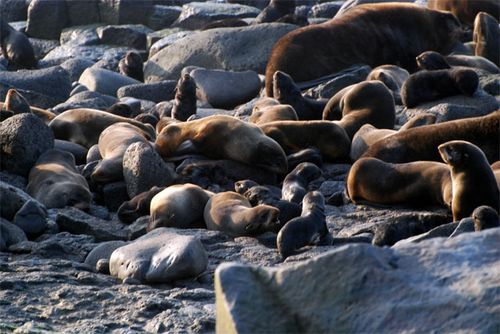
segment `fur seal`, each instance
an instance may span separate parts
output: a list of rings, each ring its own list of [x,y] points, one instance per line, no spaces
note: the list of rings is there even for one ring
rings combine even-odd
[[[287,104],[292,106],[300,120],[317,120],[321,119],[322,112],[328,100],[316,100],[302,95],[300,88],[296,85],[291,76],[281,71],[276,71],[272,77],[273,82],[272,86],[273,88],[273,96],[282,104]]]
[[[304,149],[297,152],[291,154],[287,156],[288,167],[289,171],[294,169],[301,163],[305,162],[309,162],[314,164],[320,167],[323,165],[323,161],[321,153],[318,149],[314,148],[307,148],[309,149]]]
[[[260,125],[260,127],[265,134],[276,141],[288,154],[295,153],[301,150],[314,147],[318,149],[325,160],[334,161],[339,161],[347,158],[349,153],[350,141],[346,131],[340,126],[329,121],[277,121]]]
[[[266,135],[256,126],[229,116],[218,115],[183,123],[177,123],[171,124],[162,129],[156,140],[155,147],[162,157],[169,158],[183,141],[190,140],[199,152],[211,158],[225,158],[260,167],[278,173],[285,173],[287,169],[286,157],[280,145]]]
[[[279,232],[277,236],[277,246],[279,254],[285,259],[296,251],[305,246],[312,245],[317,245],[331,239],[326,223],[326,219],[324,211],[325,207],[325,203],[323,195],[318,191],[314,191],[306,194],[302,204],[302,211],[301,216],[288,221]]]
[[[427,51],[417,56],[416,60],[419,68],[425,70],[432,70],[449,69],[453,66],[469,67],[476,68],[495,74],[500,73],[500,69],[493,62],[483,57],[479,56],[453,55],[443,56],[437,52],[431,51]]]
[[[127,149],[132,143],[139,142],[150,143],[147,141],[152,139],[147,132],[131,124],[124,122],[120,122],[111,125],[102,132],[99,138],[98,145],[100,154],[103,159],[99,163],[94,170],[91,176],[92,180],[97,183],[107,183],[117,181],[123,179],[123,157]]]
[[[98,143],[99,137],[102,131],[112,124],[120,122],[126,122],[138,127],[148,134],[150,138],[155,138],[155,131],[151,126],[129,118],[118,116],[100,110],[92,109],[82,108],[80,109],[70,109],[58,115],[49,123],[49,127],[53,130],[55,138],[74,142],[88,148]]]
[[[364,204],[365,202],[382,205],[391,205],[398,204],[413,207],[435,206],[435,205],[451,207],[452,195],[452,184],[449,170],[445,163],[426,161],[421,161],[398,164],[388,163],[378,159],[370,158],[361,158],[353,164],[348,174],[346,187],[349,198],[356,204]]]
[[[147,113],[142,113],[134,117],[134,119],[144,124],[148,124],[155,128],[159,121],[159,120],[155,115]]]
[[[307,192],[307,189],[310,182],[322,176],[322,172],[320,168],[315,165],[311,163],[306,162],[300,164],[291,172],[286,176],[283,182],[282,191],[282,199],[295,203],[300,203]]]
[[[62,208],[66,206],[72,206],[84,210],[88,210],[92,198],[87,181],[77,171],[73,155],[67,152],[54,149],[50,149],[41,155],[32,169],[29,174],[27,189],[27,193],[49,208]]]
[[[442,158],[449,166],[451,173],[453,194],[452,205],[453,220],[457,221],[470,216],[477,207],[483,205],[487,205],[495,208],[498,213],[500,202],[500,191],[493,172],[484,153],[475,145],[462,140],[455,140],[444,143],[437,147]]]
[[[124,223],[128,224],[132,224],[136,220],[141,217],[150,214],[150,204],[153,197],[167,187],[160,187],[154,186],[148,191],[142,192],[131,199],[131,200],[123,202],[117,211],[118,218]]]
[[[118,65],[119,69],[119,72],[123,75],[130,77],[139,81],[144,82],[143,62],[142,58],[139,53],[134,51],[130,51],[126,53],[124,58],[120,60]]]
[[[492,162],[499,160],[500,149],[498,139],[500,136],[500,110],[485,116],[456,120],[409,129],[389,136],[378,141],[368,148],[363,157],[372,157],[380,159],[387,162],[398,163],[414,161],[442,161],[436,149],[439,145],[452,140],[466,140],[478,146],[486,155],[489,161]]]
[[[476,16],[474,23],[473,38],[475,45],[475,55],[484,57],[493,62],[495,65],[500,67],[500,30],[498,21],[494,18],[499,17],[498,15],[494,17],[482,12]]]
[[[398,66],[394,65],[382,65],[373,69],[368,75],[366,79],[367,81],[376,80],[383,82],[391,91],[396,102],[401,102],[400,91],[403,84],[410,75],[408,71]]]
[[[479,12],[485,12],[495,17],[500,17],[500,3],[496,0],[429,0],[427,4],[428,8],[437,10],[448,11],[454,14],[462,24],[472,26],[474,20]]]
[[[474,222],[474,231],[480,231],[491,228],[496,228],[500,226],[500,222],[498,213],[491,207],[482,205],[484,206],[480,206],[474,210],[471,216]]]
[[[235,182],[234,185],[234,191],[238,193],[243,195],[250,189],[254,187],[258,187],[261,186],[259,183],[249,179],[244,179],[246,180],[240,180]],[[279,199],[281,198],[281,188],[271,185],[265,185],[266,192],[269,192],[272,197]]]
[[[368,123],[380,129],[393,129],[395,122],[395,106],[394,99],[391,92],[387,86],[380,81],[364,81],[342,90],[333,96],[328,102],[323,111],[323,120],[333,120],[338,119],[338,115],[341,115],[340,121],[335,122],[345,130],[351,140],[361,126]]]
[[[297,114],[292,106],[280,104],[276,100],[277,104],[272,105],[264,106],[259,105],[254,107],[251,115],[248,122],[258,125],[275,121],[288,120],[294,121],[298,120]]]
[[[432,101],[449,96],[458,95],[463,95],[472,96],[479,86],[479,78],[474,70],[465,68],[448,69],[431,71],[424,70],[413,74],[405,81],[401,90],[401,95],[404,105],[409,108],[413,108],[422,103]]]
[[[271,0],[269,3],[261,12],[255,19],[253,23],[256,24],[263,23],[274,22],[287,15],[290,15],[295,13],[296,4],[295,1],[285,0]]]
[[[197,108],[196,103],[197,99],[196,94],[196,84],[194,80],[188,73],[184,73],[177,83],[174,103],[171,114],[173,118],[182,121],[187,121],[189,117],[196,114],[196,110]]]
[[[206,228],[203,218],[205,206],[214,193],[205,190],[194,184],[187,183],[180,185],[173,185],[166,188],[152,198],[150,206],[150,219],[146,230],[150,231],[156,228],[161,227],[190,228]]]
[[[414,4],[394,3],[380,3],[355,6],[341,16],[321,24],[306,26],[293,31],[280,38],[273,48],[266,69],[266,95],[272,97],[272,77],[277,70],[288,73],[297,82],[307,81],[338,72],[355,64],[367,64],[374,68],[386,64],[396,64],[411,72],[416,69],[415,57],[424,51],[433,50],[446,54],[450,52],[459,39],[461,32],[460,24],[453,14],[428,9]]]
[[[280,213],[278,209],[268,205],[259,205],[252,207],[248,200],[244,196],[234,192],[224,192],[213,195],[207,203],[204,210],[204,217],[206,225],[209,230],[214,230],[223,232],[234,237],[262,234],[267,231],[272,231],[279,223],[278,218]]]
[[[23,95],[19,93],[16,89],[9,89],[6,95],[5,100],[1,107],[2,109],[9,110],[13,112],[13,114],[26,113],[32,113],[41,119],[46,124],[50,123],[51,120],[57,116],[53,113],[44,109],[32,106],[30,106],[28,102]]]
[[[3,18],[0,18],[0,45],[2,53],[9,62],[11,64],[18,68],[32,69],[36,67],[37,61],[36,61],[33,48],[27,36],[11,27]]]

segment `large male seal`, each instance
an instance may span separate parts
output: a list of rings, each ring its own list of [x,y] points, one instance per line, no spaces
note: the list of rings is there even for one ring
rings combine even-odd
[[[284,173],[287,169],[286,157],[280,145],[266,135],[256,126],[229,116],[218,115],[183,123],[170,124],[163,128],[156,141],[155,146],[160,155],[165,158],[172,156],[182,142],[190,140],[199,152],[211,158],[217,158],[230,159],[264,168],[277,173]]]
[[[206,225],[209,230],[214,230],[223,232],[235,237],[241,236],[254,235],[274,230],[279,223],[278,218],[280,213],[278,209],[268,205],[259,205],[252,207],[248,200],[244,196],[234,192],[224,192],[214,195],[208,202],[204,210],[204,217]]]
[[[433,50],[446,54],[451,51],[461,33],[459,21],[450,13],[431,10],[414,4],[392,3],[358,5],[341,16],[321,24],[313,25],[297,29],[283,36],[274,46],[266,68],[266,94],[272,97],[272,77],[277,70],[287,72],[296,82],[307,81],[337,72],[356,64],[367,64],[373,67],[386,64],[396,64],[412,72],[416,69],[415,57],[424,51]]]
[[[454,221],[458,221],[463,218],[469,217],[478,206],[487,205],[492,207],[499,211],[500,201],[500,191],[493,172],[484,154],[480,148],[468,142],[460,140],[455,140],[441,144],[438,148],[442,158],[450,166],[453,188],[452,211]]]
[[[88,209],[92,198],[90,193],[88,184],[84,177],[77,172],[76,168],[74,158],[70,153],[54,149],[51,149],[42,154],[37,161],[35,165],[31,170],[29,176],[29,182],[27,188],[28,193],[48,208],[62,208],[66,206],[72,206],[84,210]]]
[[[17,31],[8,24],[4,19],[0,17],[0,45],[2,53],[9,62],[10,63],[19,68],[24,68],[31,69],[36,67],[36,61],[33,48],[28,38],[22,33]]]
[[[423,160],[424,161],[442,161],[436,149],[439,145],[452,140],[463,140],[468,141],[476,145],[483,151],[490,162],[495,162],[499,160],[500,150],[500,146],[498,138],[500,137],[500,110],[485,116],[451,121],[413,128],[386,137],[378,141],[368,148],[363,157],[372,157],[380,159],[387,162],[398,163]]]
[[[349,172],[346,186],[348,195],[353,202],[357,204],[369,203],[383,205],[392,205],[397,204],[413,207],[436,206],[444,206],[451,207],[452,193],[452,184],[449,170],[445,163],[426,161],[421,161],[398,164],[387,163],[373,158],[361,158],[354,163]]]
[[[260,127],[266,135],[278,142],[287,154],[295,153],[303,149],[315,147],[320,151],[325,160],[335,161],[339,161],[347,158],[349,154],[350,141],[344,129],[340,126],[329,121],[277,121],[260,125]]]

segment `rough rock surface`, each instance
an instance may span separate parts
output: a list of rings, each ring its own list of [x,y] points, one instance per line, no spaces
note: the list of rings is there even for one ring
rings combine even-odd
[[[84,85],[91,91],[96,91],[100,93],[112,96],[116,96],[116,93],[118,89],[124,86],[136,84],[140,84],[140,82],[134,79],[106,69],[98,68],[87,68],[82,74],[79,79],[79,83]]]

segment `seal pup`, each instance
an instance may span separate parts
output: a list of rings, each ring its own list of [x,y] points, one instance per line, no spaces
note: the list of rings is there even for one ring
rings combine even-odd
[[[279,232],[277,236],[277,246],[279,254],[285,259],[301,248],[310,245],[317,245],[323,243],[327,243],[331,238],[326,223],[326,219],[324,211],[325,207],[325,203],[323,195],[318,191],[313,191],[305,194],[302,204],[302,211],[301,216],[288,221]]]
[[[0,18],[0,45],[2,53],[9,62],[17,68],[35,69],[37,62],[35,57],[33,48],[27,36],[11,27],[3,18]]]
[[[296,4],[295,0],[271,0],[267,6],[262,10],[258,16],[254,19],[253,24],[266,23],[270,22],[274,22],[278,20],[287,15],[291,15],[295,13]]]
[[[394,65],[382,65],[373,69],[368,75],[366,79],[367,81],[376,80],[380,81],[386,85],[391,91],[393,95],[395,102],[399,104],[401,103],[401,99],[400,92],[402,86],[404,82],[410,75],[408,71],[398,66]]]
[[[150,204],[150,216],[149,223],[147,227],[147,232],[159,227],[192,228],[206,228],[203,217],[204,213],[204,209],[208,201],[214,194],[194,184],[187,183],[185,184],[173,185],[166,188],[153,197]]]
[[[118,65],[119,71],[122,75],[128,76],[141,82],[144,82],[143,62],[142,58],[139,53],[134,51],[130,51],[126,53],[125,57],[120,60]]]
[[[315,165],[311,163],[306,162],[300,164],[291,172],[286,176],[283,182],[282,191],[282,199],[295,203],[300,203],[307,192],[307,190],[309,183],[318,178],[322,176],[322,172],[320,168]]]
[[[171,112],[172,118],[176,119],[180,121],[187,121],[189,117],[196,114],[197,107],[196,104],[197,99],[196,94],[196,84],[194,80],[188,73],[184,73],[179,80],[175,89],[175,98]]]
[[[356,6],[342,15],[324,23],[303,27],[290,32],[279,39],[274,46],[267,64],[265,82],[266,96],[273,97],[272,80],[275,71],[282,71],[288,74],[297,82],[307,81],[335,73],[356,64],[366,64],[374,68],[380,65],[397,64],[412,73],[416,68],[415,57],[425,51],[432,50],[448,54],[458,42],[462,32],[460,24],[454,15],[450,13],[432,10],[413,4],[397,3],[376,3]]]
[[[488,72],[494,74],[500,73],[500,69],[493,62],[483,57],[479,56],[453,55],[443,56],[437,52],[431,51],[427,51],[417,56],[416,60],[420,70],[432,70],[449,69],[453,66],[468,67],[480,69]]]
[[[493,172],[484,154],[480,148],[468,142],[461,140],[455,140],[444,143],[438,146],[439,153],[449,167],[451,172],[453,197],[452,200],[452,208],[453,220],[457,221],[470,216],[477,207],[483,205],[487,205],[495,208],[498,213],[500,202],[500,191]]]
[[[66,206],[72,206],[82,210],[88,210],[92,198],[88,184],[84,177],[77,172],[73,155],[70,153],[55,149],[50,149],[42,154],[37,161],[35,165],[31,170],[28,178],[27,193],[49,208],[62,208]]]
[[[254,187],[257,187],[262,186],[258,183],[253,180],[249,179],[243,179],[245,180],[240,180],[235,182],[234,185],[234,191],[238,193],[243,195],[250,189]],[[265,185],[266,192],[269,192],[269,195],[275,198],[281,199],[281,188],[271,185]]]
[[[287,165],[285,153],[278,143],[265,135],[259,127],[242,121],[230,116],[216,115],[188,122],[170,124],[162,129],[155,143],[155,148],[164,159],[172,156],[182,142],[189,140],[199,152],[211,158],[231,159],[243,163],[260,167],[276,173],[286,173]]]
[[[254,108],[248,122],[258,125],[275,121],[288,120],[294,121],[298,120],[297,114],[292,106],[279,104],[261,108]]]
[[[318,149],[314,148],[308,148],[299,151],[295,153],[289,154],[287,157],[288,167],[289,171],[294,169],[301,163],[305,162],[309,162],[314,164],[320,167],[323,165],[323,161],[321,153]]]
[[[499,23],[495,17],[499,17],[498,15],[494,17],[486,13],[482,12],[476,16],[474,23],[473,40],[475,44],[475,56],[481,56],[493,62],[495,65],[500,67],[500,30]]]
[[[498,213],[491,207],[483,205],[476,208],[473,212],[471,216],[474,222],[474,229],[476,232],[491,228],[496,228],[500,226],[500,222]]]
[[[150,214],[150,204],[153,197],[167,187],[160,187],[154,186],[148,191],[143,192],[133,197],[133,198],[128,201],[123,202],[117,211],[117,215],[120,220],[121,221],[126,224],[131,224],[140,217],[145,216]]]
[[[223,192],[213,195],[208,202],[204,210],[204,217],[207,229],[211,230],[220,231],[234,237],[257,235],[268,231],[272,231],[279,223],[278,218],[280,213],[278,209],[268,205],[259,205],[252,207],[248,200],[244,196],[234,192]]]

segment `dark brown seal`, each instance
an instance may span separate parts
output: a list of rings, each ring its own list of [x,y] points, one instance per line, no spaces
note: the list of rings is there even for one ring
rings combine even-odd
[[[498,21],[494,18],[499,17],[498,15],[494,17],[485,13],[481,12],[477,16],[474,22],[473,39],[475,46],[475,55],[484,57],[493,62],[496,66],[500,66],[500,29]]]
[[[179,80],[176,87],[175,99],[171,114],[173,118],[182,121],[187,121],[188,118],[196,113],[197,106],[196,105],[197,98],[196,95],[196,84],[193,78],[186,72]]]
[[[160,187],[154,186],[148,191],[143,192],[137,195],[130,200],[123,202],[117,211],[118,218],[123,222],[127,224],[131,224],[140,217],[145,216],[150,214],[150,204],[153,197],[164,189],[166,187]]]
[[[378,141],[367,150],[363,157],[372,157],[380,159],[387,162],[398,163],[414,161],[442,161],[440,156],[436,148],[441,144],[453,140],[466,140],[480,147],[490,162],[494,162],[499,160],[500,150],[498,137],[500,137],[500,110],[485,116],[458,120],[412,128],[389,136]]]
[[[282,199],[288,201],[295,203],[300,203],[307,192],[309,183],[317,179],[322,176],[322,172],[320,168],[315,165],[311,163],[306,162],[300,164],[292,171],[286,176],[283,182],[282,191]]]
[[[9,62],[17,68],[23,68],[32,69],[36,67],[37,61],[36,61],[33,48],[28,38],[22,33],[17,31],[8,24],[4,19],[0,17],[0,45],[2,53]]]
[[[400,103],[401,100],[400,95],[400,90],[404,82],[409,76],[408,71],[398,66],[394,65],[382,65],[373,69],[369,74],[365,80],[378,80],[384,83],[391,91],[396,102]]]
[[[130,51],[126,53],[124,58],[120,60],[119,65],[118,65],[120,73],[126,76],[130,77],[139,81],[144,82],[143,62],[142,58],[139,53],[134,51]]]
[[[498,186],[492,169],[480,148],[468,142],[461,140],[455,140],[441,144],[438,148],[442,158],[446,162],[450,168],[453,187],[452,212],[454,221],[458,221],[471,215],[476,207],[483,205],[487,205],[499,210],[500,200],[500,191]]]
[[[395,3],[357,5],[341,16],[321,24],[313,25],[294,30],[281,38],[274,46],[266,68],[266,94],[272,97],[272,77],[277,70],[288,73],[297,82],[307,81],[338,72],[355,64],[367,64],[373,67],[386,64],[396,64],[411,72],[416,69],[415,57],[424,51],[433,50],[448,54],[461,36],[460,24],[453,14],[432,10],[411,4]]]
[[[459,20],[462,24],[472,26],[477,14],[480,12],[485,12],[495,17],[500,17],[500,3],[496,0],[428,0],[428,8],[433,9],[452,12]]]
[[[469,67],[476,68],[495,74],[500,73],[500,69],[492,61],[480,56],[452,55],[444,56],[436,52],[430,50],[419,55],[416,59],[418,65],[420,69],[431,70],[449,69],[453,66]]]
[[[500,226],[499,216],[497,211],[491,207],[487,206],[480,206],[474,210],[471,216],[474,222],[474,231],[480,231],[491,228],[496,228]]]
[[[294,14],[296,5],[295,0],[292,1],[288,0],[271,0],[269,3],[254,20],[254,24],[272,22],[274,22],[287,15]]]

